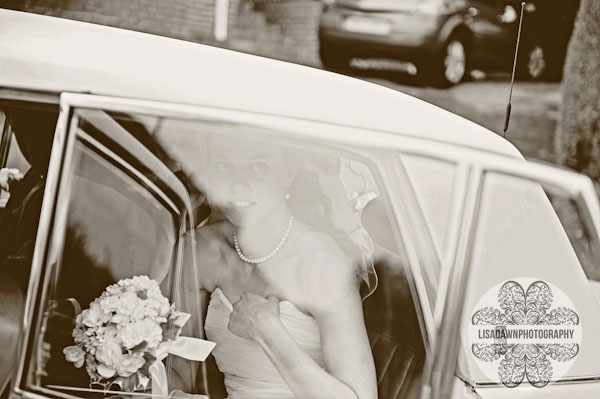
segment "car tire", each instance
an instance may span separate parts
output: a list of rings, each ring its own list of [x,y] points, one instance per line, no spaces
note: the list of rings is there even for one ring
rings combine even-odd
[[[350,63],[352,56],[344,51],[338,48],[331,46],[325,45],[321,42],[319,50],[319,54],[322,65],[324,69],[335,72],[342,73],[347,73],[350,69]]]
[[[457,84],[465,80],[468,75],[469,69],[469,52],[468,39],[465,34],[455,33],[449,37],[442,47],[439,52],[429,59],[422,62],[419,73],[423,79],[439,87],[449,87]]]

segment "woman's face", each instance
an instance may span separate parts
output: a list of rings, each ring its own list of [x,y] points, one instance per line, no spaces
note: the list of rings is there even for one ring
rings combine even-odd
[[[206,189],[208,197],[212,205],[219,207],[231,223],[237,226],[249,226],[265,221],[268,217],[286,206],[285,194],[294,176],[294,172],[289,160],[285,163],[283,147],[269,142],[233,137],[213,137],[208,140],[207,185]]]

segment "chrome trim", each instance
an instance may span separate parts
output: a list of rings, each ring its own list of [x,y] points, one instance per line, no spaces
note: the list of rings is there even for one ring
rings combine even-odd
[[[461,159],[469,160],[479,158],[496,157],[501,160],[520,159],[498,154],[442,142],[431,139],[423,139],[398,133],[394,133],[300,119],[237,110],[161,102],[145,100],[138,100],[71,93],[64,93],[61,98],[71,106],[83,108],[97,108],[109,111],[116,111],[185,119],[202,119],[208,121],[225,121],[270,129],[277,129],[278,137],[301,137],[309,140],[313,139],[338,144],[349,145],[354,147],[384,150],[401,150],[408,153],[419,151],[413,155],[423,155],[449,162],[457,162]]]
[[[558,380],[549,382],[549,385],[560,385],[593,383],[591,384],[600,383],[600,375],[598,376],[573,377],[567,378],[562,378]],[[499,387],[505,387],[501,382],[488,381],[484,382],[467,382],[463,377],[459,377],[467,384],[475,388]]]
[[[15,386],[11,392],[13,395],[17,395],[24,399],[47,399],[49,398],[38,393],[24,390],[16,386]],[[70,399],[80,399],[82,398],[70,397]],[[10,395],[8,399],[13,399]]]
[[[458,331],[458,320],[463,304],[459,299],[465,292],[460,292],[469,269],[465,264],[470,257],[469,249],[473,244],[473,224],[477,221],[474,214],[478,209],[477,199],[480,194],[483,171],[494,171],[538,181],[575,193],[588,191],[585,195],[587,203],[598,203],[590,198],[589,190],[581,188],[591,183],[588,178],[575,173],[525,161],[516,154],[512,157],[472,148],[467,148],[430,139],[422,139],[404,135],[292,118],[234,110],[140,100],[136,100],[67,93],[62,96],[63,104],[86,108],[98,108],[109,110],[178,118],[236,122],[241,124],[252,125],[270,130],[277,129],[279,137],[313,139],[334,144],[387,151],[401,151],[407,154],[426,156],[443,161],[459,163],[473,167],[471,174],[479,180],[471,185],[462,217],[464,229],[469,233],[465,242],[460,243],[454,255],[455,259],[454,268],[458,268],[457,273],[450,273],[457,285],[453,284],[447,294],[453,309],[452,315],[446,314],[443,318],[439,336],[444,339],[439,346],[451,355],[458,350],[456,342],[450,342],[449,335],[440,333],[448,331],[453,334]],[[433,397],[439,398],[441,394],[447,395],[446,388],[451,385],[446,382],[448,374],[454,375],[456,363],[456,356],[442,356],[438,355],[435,362],[426,366],[432,371],[435,365],[436,373],[431,372],[426,381],[431,385]],[[595,225],[599,227],[600,215],[597,208],[591,212]],[[449,366],[444,375],[441,363]],[[397,207],[393,205],[394,213],[399,214]]]
[[[438,399],[451,398],[458,353],[461,347],[459,343],[459,331],[461,316],[463,312],[464,300],[466,292],[465,287],[469,278],[469,273],[471,266],[471,259],[475,238],[475,234],[483,189],[483,170],[474,166],[470,171],[469,185],[462,219],[460,236],[465,238],[459,241],[452,269],[441,323],[437,338],[434,357],[426,370],[427,379],[425,381],[430,384],[432,397]]]
[[[401,242],[404,248],[409,264],[407,276],[412,277],[407,280],[414,284],[414,292],[418,296],[415,298],[420,306],[416,306],[417,313],[421,313],[425,328],[426,335],[424,338],[427,355],[427,359],[433,353],[434,341],[436,332],[432,310],[427,293],[422,272],[420,265],[418,252],[409,233],[410,229],[407,217],[401,207],[394,201],[389,201],[392,211],[397,223]],[[401,196],[398,192],[397,184],[392,184],[392,181],[398,181],[398,176],[389,176],[388,171],[395,173],[399,159],[395,156],[398,154],[392,154],[390,158],[381,161],[382,167],[379,171],[383,183],[383,187],[386,187],[396,195]]]
[[[458,164],[456,170],[456,174],[453,191],[454,196],[452,200],[453,204],[447,229],[448,231],[448,249],[442,261],[442,270],[438,282],[436,302],[434,310],[434,318],[437,329],[441,327],[444,305],[446,298],[452,267],[456,260],[460,238],[461,222],[464,216],[469,180],[470,168],[465,164]]]
[[[158,157],[142,145],[124,128],[112,117],[101,110],[83,110],[77,109],[73,112],[100,131],[106,137],[112,140],[125,149],[132,157],[137,159],[142,163],[161,180],[174,190],[180,199],[185,202],[184,198],[188,195],[185,187],[181,182],[164,164]],[[82,131],[92,137],[88,133],[80,129]],[[103,144],[101,148],[107,148]],[[129,165],[128,170],[133,169]]]
[[[39,391],[42,395],[43,394],[53,397],[56,396],[61,397],[67,399],[81,399],[81,397],[74,396],[66,393],[63,393],[59,391],[54,391],[50,389],[48,389],[38,385],[39,386],[35,386],[35,389]],[[35,394],[39,394],[36,392],[31,392],[31,393]],[[41,396],[43,397],[47,399],[48,399],[47,396]],[[26,391],[29,392],[31,391]]]
[[[421,220],[413,220],[409,223],[411,226],[411,230],[415,230],[412,226],[417,225],[423,225],[420,229],[424,234],[429,242],[433,253],[433,257],[439,262],[440,272],[442,268],[443,256],[440,249],[436,246],[431,229],[427,222],[427,219],[417,192],[415,189],[413,181],[407,171],[405,160],[416,157],[412,155],[402,154],[397,154],[398,160],[398,164],[394,169],[398,171],[402,174],[401,182],[406,182],[410,187],[409,191],[412,198],[405,200],[413,202],[415,203],[413,205],[416,209],[418,216],[408,218],[409,220],[416,218]],[[424,252],[421,244],[415,246],[421,260]],[[456,168],[456,163],[450,163],[448,166]],[[429,272],[425,269],[424,275],[429,276]],[[423,159],[427,157],[419,156],[418,159]],[[433,314],[434,307],[430,305]],[[439,274],[436,279],[439,281]],[[432,280],[428,277],[427,280],[431,281]],[[447,164],[445,161],[440,163]],[[428,303],[429,301],[429,293],[428,296]],[[433,162],[440,162],[435,160]]]
[[[469,223],[471,227],[468,232],[463,261],[457,264],[458,271],[453,274],[463,276],[450,286],[459,294],[448,293],[446,306],[457,302],[457,308],[444,311],[444,319],[449,319],[449,324],[443,321],[438,338],[441,338],[441,351],[436,351],[436,355],[440,358],[440,362],[434,361],[432,365],[431,390],[432,397],[439,398],[451,398],[453,378],[456,368],[456,364],[458,357],[457,343],[460,327],[460,322],[464,309],[464,294],[466,290],[469,272],[472,266],[472,254],[481,206],[481,198],[485,176],[489,173],[497,173],[521,179],[525,179],[548,187],[553,190],[564,193],[574,198],[578,196],[582,198],[589,213],[590,221],[595,230],[595,234],[600,238],[600,203],[593,184],[590,179],[582,175],[543,164],[535,163],[524,164],[519,162],[509,161],[498,163],[496,158],[492,160],[479,171],[478,182],[479,188],[475,204],[476,208]],[[600,376],[585,378],[568,378],[557,381],[576,381],[583,382],[587,381],[600,380]],[[471,386],[498,386],[502,384],[492,382],[470,383]],[[449,336],[454,336],[453,340],[449,340]]]
[[[165,193],[146,177],[89,135],[79,129],[78,117],[67,103],[61,101],[59,118],[55,132],[38,229],[38,233],[35,246],[23,320],[23,333],[19,337],[18,349],[20,353],[12,384],[14,390],[34,399],[45,398],[21,388],[26,360],[29,364],[36,353],[30,353],[27,357],[27,348],[36,348],[35,341],[37,336],[32,337],[32,326],[41,325],[43,312],[38,312],[34,323],[35,310],[44,308],[54,267],[46,267],[41,294],[37,295],[39,289],[42,269],[46,266],[56,264],[61,257],[66,227],[69,194],[71,189],[73,150],[78,137],[99,149],[116,161],[148,186],[166,202],[180,219],[179,234],[185,232],[185,222],[181,217],[181,212]],[[178,194],[185,193],[183,200],[189,213],[191,209],[191,201],[183,183],[177,180],[180,185]],[[180,244],[175,255],[178,262],[182,255]],[[69,125],[69,134],[64,133]],[[76,398],[67,394],[66,398]],[[58,204],[60,198],[66,199]],[[55,391],[46,391],[55,395]],[[41,390],[46,390],[42,387],[37,387]],[[39,297],[40,303],[36,306]]]
[[[35,303],[40,280],[40,276],[46,254],[52,217],[57,197],[57,190],[61,172],[61,167],[67,144],[67,134],[65,130],[70,116],[69,107],[65,105],[61,105],[53,142],[51,156],[47,175],[36,240],[32,260],[32,264],[25,305],[22,325],[23,331],[19,338],[17,351],[21,352],[14,376],[12,385],[16,387],[20,386],[26,356],[27,344],[30,338],[30,328],[35,310]]]
[[[60,97],[59,93],[39,91],[32,90],[11,88],[5,87],[0,87],[0,99],[12,100],[21,101],[25,101],[34,103],[59,104]]]
[[[39,267],[44,269],[43,278],[40,295],[35,301],[39,303],[36,308],[38,310],[46,309],[46,306],[52,273],[54,268],[62,257],[62,244],[66,234],[67,212],[68,210],[72,177],[70,172],[72,168],[73,156],[73,148],[76,138],[77,118],[74,114],[70,121],[69,134],[68,134],[63,156],[63,162],[60,172],[60,179],[58,183],[56,198],[56,202],[53,211],[53,222],[50,222],[50,231],[49,242],[44,249],[46,253],[46,261]],[[37,326],[43,327],[43,310],[36,313],[36,320],[31,324],[30,328]],[[36,335],[27,342],[31,344],[29,348],[37,348],[36,340],[40,338],[39,331],[35,331]],[[29,363],[36,354],[30,352]],[[18,384],[22,383],[19,379]],[[30,330],[27,334],[31,334]]]
[[[143,182],[147,186],[151,188],[156,194],[160,195],[161,199],[167,203],[172,210],[179,216],[181,216],[181,212],[168,196],[153,182],[128,163],[115,153],[84,131],[78,128],[77,135],[81,140],[83,142],[99,150],[116,162],[131,175],[135,176],[135,178]]]
[[[415,248],[413,242],[403,242],[403,235],[402,230],[406,231],[407,226],[406,219],[400,220],[399,208],[395,204],[389,192],[393,189],[394,185],[386,184],[389,177],[386,172],[383,162],[376,163],[370,160],[361,160],[362,163],[366,164],[374,171],[373,176],[379,189],[381,195],[384,200],[384,206],[387,214],[390,214],[395,219],[395,223],[390,223],[396,244],[400,242],[410,264],[407,249],[408,247]],[[434,336],[433,332],[429,328],[426,320],[431,313],[431,308],[423,308],[428,304],[428,297],[425,292],[425,302],[423,303],[418,289],[417,288],[416,278],[410,265],[403,264],[402,268],[406,275],[409,286],[411,296],[418,319],[421,335],[427,356],[431,355],[431,340]],[[389,155],[389,163],[398,163],[397,154]],[[404,235],[410,236],[407,231]],[[427,315],[424,314],[424,309],[426,309]]]

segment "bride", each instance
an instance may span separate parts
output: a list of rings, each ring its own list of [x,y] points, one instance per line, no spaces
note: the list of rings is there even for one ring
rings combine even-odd
[[[334,236],[332,222],[327,219],[327,203],[316,199],[314,184],[304,184],[311,178],[303,175],[302,158],[278,144],[255,140],[213,135],[207,141],[205,188],[207,197],[212,209],[217,209],[223,218],[196,229],[196,265],[201,286],[212,293],[205,320],[205,331],[208,339],[217,343],[213,353],[224,380],[229,398],[377,398],[375,368],[363,318],[359,282],[354,264]],[[312,196],[311,203],[301,203]]]

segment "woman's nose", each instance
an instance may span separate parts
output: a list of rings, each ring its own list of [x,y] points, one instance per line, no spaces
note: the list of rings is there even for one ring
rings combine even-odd
[[[238,176],[232,180],[231,187],[234,193],[246,191],[249,187],[248,183],[247,182],[244,178]]]

